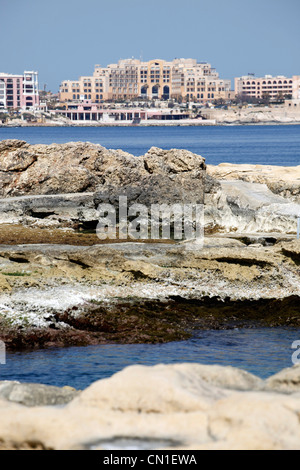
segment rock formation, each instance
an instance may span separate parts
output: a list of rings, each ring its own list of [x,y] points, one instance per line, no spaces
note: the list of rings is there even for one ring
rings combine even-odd
[[[300,167],[280,167],[257,165],[235,165],[226,163],[216,166],[208,165],[207,174],[220,185],[206,192],[205,201],[206,206],[205,217],[206,228],[211,231],[253,233],[276,233],[295,234],[297,230],[297,218],[300,214]]]
[[[153,147],[143,156],[135,157],[120,150],[107,150],[99,145],[78,142],[76,143],[44,145],[30,145],[23,141],[9,140],[0,142],[0,193],[1,198],[0,223],[17,223],[42,227],[71,227],[95,228],[99,219],[98,206],[102,203],[110,203],[116,206],[121,195],[126,195],[128,205],[135,203],[147,205],[185,203],[201,204],[205,201],[205,226],[207,233],[214,232],[270,233],[275,232],[295,234],[297,216],[300,212],[299,197],[299,167],[294,168],[251,165],[237,165],[223,164],[215,167],[210,165],[207,169],[203,158],[185,150],[164,150]]]
[[[99,187],[95,197],[96,204],[105,201],[114,203],[120,194],[126,194],[129,203],[154,204],[194,203],[203,204],[204,200],[204,176],[205,164],[203,158],[185,150],[163,150],[158,148],[152,147],[145,155],[142,159],[134,157],[122,162],[119,157],[115,158],[114,162],[110,162],[109,166],[103,168],[102,185]]]
[[[272,242],[257,238],[242,241],[231,238],[206,237],[202,249],[191,249],[184,244],[144,243],[132,242],[89,246],[59,245],[48,245],[0,246],[0,304],[1,312],[0,335],[9,349],[28,349],[53,346],[96,344],[107,342],[161,342],[188,338],[194,328],[226,328],[247,326],[251,322],[261,326],[300,326],[299,308],[300,286],[299,280],[300,242],[274,238]]]
[[[204,158],[185,150],[171,150],[167,151],[152,147],[144,157],[136,157],[120,150],[108,150],[101,146],[96,144],[78,142],[65,144],[39,145],[30,145],[23,141],[7,140],[0,143],[0,169],[1,193],[2,197],[77,193],[89,191],[94,191],[127,189],[131,188],[137,202],[148,203],[164,201],[178,202],[172,196],[177,197],[180,202],[186,199],[198,200],[203,204],[203,178],[205,167]],[[147,198],[148,189],[154,201]],[[191,184],[195,188],[191,197]]]
[[[263,165],[239,164],[223,163],[216,166],[210,165],[207,166],[207,174],[218,180],[225,181],[230,181],[237,180],[252,183],[256,183],[266,185],[273,193],[286,198],[291,201],[300,203],[300,166],[294,167],[281,166]]]
[[[0,143],[0,195],[2,196],[0,212],[0,223],[38,224],[41,228],[49,225],[74,227],[79,224],[95,228],[99,215],[96,210],[101,202],[117,205],[121,195],[126,195],[128,204],[139,203],[148,207],[152,204],[167,204],[184,203],[204,204],[204,187],[205,165],[203,157],[184,150],[164,150],[152,147],[145,156],[136,157],[120,150],[108,150],[98,145],[87,143],[78,143],[43,145],[30,145],[23,141],[8,140]]]
[[[4,399],[10,402],[16,403],[27,406],[51,406],[62,405],[67,403],[74,399],[75,396],[79,393],[73,388],[68,386],[62,387],[49,386],[41,384],[31,383],[22,383],[15,381],[0,381],[0,399]]]
[[[140,449],[197,450],[298,450],[300,446],[299,399],[299,364],[284,370],[265,380],[239,369],[214,365],[178,364],[171,365],[159,364],[151,367],[138,365],[128,367],[109,378],[96,381],[84,390],[78,393],[64,407],[42,406],[39,397],[35,403],[24,404],[1,395],[0,449],[75,449],[79,450],[90,449],[100,450],[123,449],[130,445]],[[55,396],[61,396],[63,389],[54,388],[47,392],[55,403]],[[5,387],[13,387],[9,381]]]

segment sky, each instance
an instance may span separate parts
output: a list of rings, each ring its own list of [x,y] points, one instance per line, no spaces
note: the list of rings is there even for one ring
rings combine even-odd
[[[0,72],[20,74],[25,70],[35,70],[39,72],[39,87],[57,93],[62,80],[76,80],[81,76],[92,75],[96,63],[105,66],[118,60],[132,57],[144,60],[156,59],[193,58],[200,62],[209,62],[217,71],[221,78],[232,80],[236,77],[252,73],[259,77],[266,75],[300,75],[300,0],[152,0],[146,1],[136,0],[0,0]]]

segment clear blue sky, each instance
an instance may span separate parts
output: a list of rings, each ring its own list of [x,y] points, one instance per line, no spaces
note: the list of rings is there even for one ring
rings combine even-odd
[[[40,89],[47,83],[47,89],[57,93],[61,81],[65,79],[76,79],[82,75],[92,75],[95,64],[105,65],[116,62],[121,58],[136,57],[145,60],[156,58],[170,60],[181,57],[210,62],[217,70],[222,78],[231,79],[252,72],[259,76],[267,74],[300,75],[300,0],[151,0],[147,3],[140,0],[0,0],[0,72],[21,73],[25,70],[38,70]]]

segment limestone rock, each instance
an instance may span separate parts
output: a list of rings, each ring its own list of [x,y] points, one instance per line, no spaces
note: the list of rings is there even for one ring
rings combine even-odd
[[[136,157],[121,150],[108,150],[100,145],[78,142],[71,142],[66,144],[30,145],[22,141],[7,140],[0,143],[0,197],[2,197],[0,212],[0,223],[11,223],[33,224],[37,219],[40,226],[59,224],[72,227],[76,222],[82,223],[87,222],[95,225],[99,216],[97,209],[100,203],[112,203],[117,209],[120,195],[127,196],[127,204],[140,203],[148,207],[152,204],[196,203],[204,204],[204,181],[205,167],[204,158],[185,150],[176,149],[164,150],[152,147],[145,156]]]
[[[300,364],[295,364],[294,366],[283,370],[272,376],[266,380],[265,385],[265,390],[271,390],[282,393],[291,393],[300,392]]]
[[[68,226],[72,227],[74,224],[97,221],[98,214],[94,204],[92,192],[79,193],[42,195],[32,195],[0,198],[0,223],[21,224],[28,226],[33,226],[46,227],[57,226],[61,227]]]
[[[144,156],[136,157],[120,150],[108,150],[100,145],[80,142],[72,142],[65,144],[31,145],[23,141],[7,140],[0,143],[0,198],[1,196],[0,223],[18,223],[43,227],[51,226],[75,227],[79,224],[95,228],[99,215],[97,209],[100,203],[111,203],[118,210],[119,196],[126,196],[128,206],[138,202],[148,207],[152,204],[205,204],[205,227],[207,233],[224,232],[257,233],[295,233],[297,216],[300,210],[299,201],[300,187],[299,166],[294,168],[257,165],[243,165],[221,164],[215,167],[211,165],[206,167],[204,158],[191,152],[181,149],[163,150],[153,146]]]
[[[103,184],[99,186],[95,196],[95,203],[97,207],[101,202],[116,204],[120,195],[126,195],[128,204],[139,203],[147,205],[154,204],[194,203],[203,204],[204,200],[204,182],[205,166],[204,159],[200,156],[184,150],[178,149],[164,150],[153,147],[142,157],[136,158],[132,161],[128,156],[118,155],[108,168],[104,169],[103,178]]]
[[[296,202],[300,203],[300,166],[292,167],[281,166],[263,165],[240,164],[222,163],[216,166],[212,165],[207,165],[207,174],[216,179],[221,181],[238,180],[253,183],[266,184],[269,189],[275,194],[280,195]]]
[[[183,363],[184,364],[165,365],[161,364],[150,367],[136,365],[128,367],[117,373],[113,377],[96,382],[82,392],[79,397],[75,399],[72,406],[89,406],[104,409],[110,409],[122,411],[153,413],[189,412],[208,409],[213,402],[227,396],[227,390],[252,390],[259,389],[262,385],[262,380],[251,374],[233,367],[225,367],[214,365],[210,366],[206,365]]]
[[[230,449],[235,450],[239,449],[274,450],[286,449],[293,450],[300,448],[300,428],[297,419],[299,403],[299,398],[292,396],[283,397],[281,394],[261,392],[246,392],[242,394],[233,394],[226,398],[215,403],[214,407],[211,408],[209,415],[209,433],[214,441],[207,446],[203,445],[198,448],[219,449]]]
[[[189,151],[182,149],[163,150],[156,147],[151,147],[144,157],[144,164],[148,172],[152,174],[155,173],[178,173],[190,171],[198,171],[206,168],[204,162],[203,158]]]
[[[0,381],[0,398],[27,406],[61,405],[70,402],[78,393],[76,390],[70,387],[58,387],[40,384],[22,383],[11,381]]]
[[[103,154],[108,154],[111,158],[111,153],[99,145],[78,142],[78,143],[42,145],[31,145],[18,141],[11,140],[9,141],[2,141],[0,149],[0,180],[5,178],[1,193],[1,197],[12,196],[53,194],[62,193],[72,193],[86,191],[93,191],[96,187],[99,178],[97,172],[97,162],[103,158]],[[13,170],[20,170],[17,172]]]
[[[219,190],[206,194],[205,201],[205,225],[207,229],[212,231],[217,230],[225,232],[252,233],[269,233],[276,232],[288,234],[293,233],[295,234],[297,229],[297,218],[300,213],[300,204],[296,202],[292,202],[288,199],[271,191],[266,184],[229,179],[219,181],[220,185]]]
[[[11,287],[9,283],[5,277],[1,273],[0,276],[0,292],[3,291],[8,291],[6,290],[10,291],[11,289]]]
[[[159,192],[163,190],[166,195],[167,191],[164,186],[170,189],[178,186],[174,194],[178,191],[178,197],[182,197],[182,190],[187,197],[189,184],[193,183],[195,194],[193,200],[199,199],[203,203],[203,194],[202,179],[205,168],[204,158],[187,151],[174,149],[169,151],[153,148],[143,157],[136,157],[120,150],[108,150],[100,145],[80,142],[75,143],[43,145],[30,145],[22,141],[1,141],[0,152],[0,178],[3,182],[0,192],[0,196],[4,197],[11,196],[76,193],[88,191],[103,190],[114,188],[115,192],[125,188],[133,187],[133,194],[136,190],[141,195],[145,189],[144,184],[148,185],[153,197],[161,200],[163,196],[159,197]]]
[[[104,409],[110,409],[122,411],[154,413],[188,412],[207,409],[214,400],[225,396],[225,393],[216,387],[210,387],[197,374],[197,367],[188,364],[182,367],[158,365],[153,367],[137,366],[131,366],[115,374],[112,378],[99,381],[89,387],[74,401],[73,405],[88,406]]]
[[[37,160],[37,156],[32,152],[18,149],[17,151],[11,152],[6,156],[1,159],[0,166],[0,172],[24,171]]]
[[[205,222],[208,231],[216,231],[250,233],[269,233],[273,232],[290,233],[296,233],[297,225],[297,217],[300,212],[300,166],[293,167],[223,163],[216,166],[207,165],[207,176],[218,183],[220,187],[207,185],[206,196]]]
[[[286,256],[295,262],[296,266],[300,261],[300,240],[292,240],[294,241],[286,242],[281,242],[280,246],[281,246],[282,251],[284,254]]]
[[[211,328],[246,327],[249,321],[261,326],[300,326],[299,309],[300,286],[299,279],[299,241],[279,241],[268,246],[242,243],[239,239],[220,237],[206,237],[201,249],[187,250],[184,244],[144,243],[126,243],[96,244],[92,246],[29,244],[15,246],[1,245],[0,254],[0,298],[1,310],[0,335],[7,342],[10,349],[45,347],[51,344],[64,345],[97,344],[101,342],[150,342],[171,341],[186,338],[193,328]]]
[[[154,366],[131,366],[109,378],[96,381],[63,407],[49,406],[26,406],[0,399],[0,449],[38,449],[71,450],[96,449],[102,450],[123,449],[130,445],[142,449],[195,450],[199,449],[232,450],[300,450],[299,397],[299,380],[289,394],[267,389],[267,384],[280,375],[293,380],[289,368],[264,381],[241,370],[230,367],[208,366],[197,364],[185,364],[163,365]]]

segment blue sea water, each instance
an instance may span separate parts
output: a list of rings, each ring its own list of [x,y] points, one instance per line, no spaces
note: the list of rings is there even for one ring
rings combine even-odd
[[[300,340],[300,329],[290,328],[259,328],[255,329],[197,331],[192,339],[186,341],[152,345],[147,344],[135,345],[106,345],[42,350],[31,352],[7,353],[6,364],[0,364],[0,380],[19,380],[25,382],[35,382],[61,386],[68,385],[83,389],[95,380],[107,377],[131,364],[153,365],[159,363],[192,362],[227,365],[238,367],[265,378],[292,364],[291,357],[294,350],[290,348],[294,340]],[[62,127],[0,128],[0,139],[21,139],[33,144],[65,143],[71,141],[86,141],[100,144],[107,148],[121,149],[137,156],[144,154],[153,145],[164,149],[175,148],[184,148],[205,157],[207,164],[218,164],[224,162],[289,166],[300,165],[300,125],[282,125],[266,126],[254,125],[250,126],[171,127]]]
[[[22,382],[32,382],[60,386],[69,385],[82,390],[96,380],[108,377],[122,369],[133,364],[154,365],[160,363],[170,364],[186,362],[191,363],[216,364],[241,368],[262,378],[266,378],[282,369],[293,365],[292,354],[298,351],[292,348],[292,343],[300,338],[300,328],[278,328],[264,328],[199,331],[189,340],[162,344],[111,344],[95,346],[58,348],[28,352],[6,353],[6,364],[0,366],[0,380],[18,380]]]
[[[150,147],[155,146],[165,149],[176,148],[183,148],[201,155],[206,159],[206,163],[215,165],[223,162],[236,163],[262,164],[286,166],[300,165],[300,125],[248,125],[246,126],[203,126],[187,127],[183,126],[169,127],[165,126],[155,127],[58,127],[34,127],[0,128],[0,140],[9,139],[21,139],[33,144],[65,143],[71,141],[86,141],[100,144],[107,148],[124,150],[136,156],[141,155],[148,151]]]

